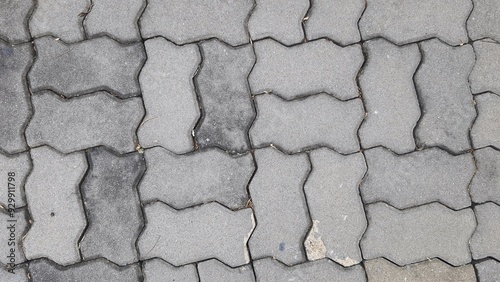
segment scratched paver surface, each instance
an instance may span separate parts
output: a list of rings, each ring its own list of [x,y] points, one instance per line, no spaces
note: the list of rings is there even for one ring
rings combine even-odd
[[[431,282],[500,281],[500,0],[237,0],[126,0],[119,3],[103,0],[0,0],[0,282],[245,281],[427,281]]]

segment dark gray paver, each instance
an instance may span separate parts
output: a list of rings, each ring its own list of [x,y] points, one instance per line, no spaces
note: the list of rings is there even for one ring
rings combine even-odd
[[[78,241],[87,224],[79,192],[79,185],[87,169],[87,164],[84,152],[77,152],[64,155],[46,146],[34,148],[30,151],[33,162],[33,169],[26,182],[26,196],[31,218],[32,224],[28,232],[23,239],[23,246],[26,258],[30,260],[43,257],[50,259],[59,264],[64,265],[80,262],[80,255],[78,249]]]
[[[219,149],[212,149],[181,156],[173,154],[162,148],[156,147],[145,151],[145,157],[148,168],[139,186],[140,195],[143,202],[156,200],[160,200],[175,208],[180,209],[207,202],[216,201],[232,209],[244,208],[248,200],[247,185],[255,169],[252,156],[248,154],[236,157],[231,156]]]
[[[342,153],[351,153],[359,150],[359,144],[357,136],[357,130],[363,119],[364,115],[363,103],[359,98],[344,102],[325,94],[314,95],[302,100],[287,101],[272,94],[256,95],[257,116],[250,130],[251,143],[255,146],[260,147],[270,144],[274,144],[287,151],[296,152],[320,145],[330,147]]]
[[[313,225],[305,241],[306,254],[310,261],[327,257],[344,266],[349,266],[360,263],[362,258],[359,246],[359,242],[366,228],[366,220],[363,207],[358,188],[366,169],[365,161],[361,153],[344,156],[325,148],[313,150],[310,154],[312,170],[304,186],[306,196]]]
[[[5,227],[0,229],[0,235],[4,239],[4,243],[0,245],[0,260],[1,264],[16,264],[23,263],[26,259],[22,250],[22,238],[27,231],[29,218],[27,209],[23,208],[14,212],[6,211],[8,212],[0,211],[0,219],[4,224]],[[0,280],[1,281],[8,281],[6,280]]]
[[[196,267],[194,264],[190,264],[179,267],[172,266],[172,265],[160,259],[154,259],[143,262],[142,266],[143,266],[142,270],[144,277],[144,282],[188,282],[199,281]]]
[[[233,152],[241,152],[249,150],[248,131],[255,115],[252,104],[247,78],[255,62],[255,57],[250,45],[238,48],[233,48],[217,40],[210,40],[200,44],[203,59],[203,63],[195,80],[204,110],[203,118],[199,126],[195,131],[195,138],[200,148],[211,147],[216,147]]]
[[[35,0],[30,0],[28,1],[3,1],[0,5],[0,38],[1,38],[12,43],[17,43],[26,42],[30,40],[30,36],[27,24],[28,18],[34,6]]]
[[[500,123],[500,96],[489,93],[487,93],[476,96],[475,100],[477,104],[478,116],[473,125],[471,131],[471,136],[474,149],[475,148],[479,148],[487,146],[494,146],[498,149],[500,149],[500,127],[498,126]]]
[[[474,259],[479,259],[488,257],[492,257],[500,261],[500,239],[498,235],[500,234],[500,206],[493,203],[484,203],[486,204],[476,205],[474,208],[477,220],[477,228],[471,239],[471,251]]]
[[[496,282],[500,281],[500,263],[494,260],[489,259],[491,260],[486,260],[479,263],[475,264],[475,266],[477,270],[477,275],[480,282]]]
[[[2,128],[2,134],[0,134],[0,149],[8,153],[15,153],[26,149],[26,142],[23,135],[25,125],[31,113],[29,102],[29,91],[26,82],[26,74],[33,60],[33,49],[29,43],[16,46],[12,46],[0,40],[0,128]]]
[[[401,209],[432,202],[438,201],[454,209],[459,209],[470,206],[471,202],[468,191],[468,186],[473,176],[475,169],[474,162],[471,154],[466,154],[454,156],[438,148],[433,148],[398,156],[383,148],[380,147],[364,151],[368,166],[368,172],[360,188],[363,199],[368,203],[383,201]]]
[[[340,44],[345,45],[359,42],[361,38],[358,27],[358,21],[365,7],[365,1],[361,0],[314,0],[308,14],[308,18],[305,22],[305,29],[307,37],[310,40],[325,37],[327,37]]]
[[[29,152],[12,155],[5,155],[0,153],[0,183],[4,183],[5,188],[0,190],[0,204],[5,208],[18,208],[26,206],[24,189],[26,178],[32,167]],[[13,193],[15,202],[10,202],[11,206],[8,206],[9,193]],[[10,173],[13,176],[9,176]],[[11,185],[8,184],[10,181]]]
[[[500,70],[500,44],[484,41],[475,41],[473,45],[476,57],[476,62],[470,76],[470,82],[472,93],[480,93],[490,91],[500,96],[500,82],[498,79],[498,73]]]
[[[439,281],[442,282],[476,282],[476,277],[474,269],[471,264],[464,265],[457,267],[453,267],[438,259],[430,259],[410,265],[402,266],[401,267],[382,258],[365,261],[365,266],[369,282],[391,282],[396,281],[419,282]]]
[[[467,27],[469,36],[473,40],[477,40],[483,38],[491,38],[497,41],[500,41],[500,19],[498,16],[500,13],[500,2],[495,0],[473,0],[474,8],[467,22]]]
[[[28,277],[27,266],[25,265],[19,265],[15,267],[14,273],[8,271],[4,265],[0,265],[0,281],[17,282],[29,282]]]
[[[155,36],[163,36],[173,41],[178,44],[183,44],[215,37],[234,46],[243,44],[249,41],[245,25],[248,16],[254,4],[253,0],[231,1],[219,0],[207,2],[205,1],[196,1],[174,0],[169,1],[157,0],[149,0],[145,10],[140,21],[141,32],[143,37],[147,38]]]
[[[291,47],[287,47],[271,39],[267,39],[254,43],[257,60],[256,64],[249,77],[249,82],[253,93],[273,92],[286,99],[291,99],[301,96],[322,92],[326,92],[342,100],[358,97],[358,88],[355,80],[363,61],[363,56],[360,44],[342,48],[325,39],[309,42]]]
[[[403,1],[397,0],[368,0],[366,9],[359,23],[360,31],[363,39],[368,39],[379,36],[387,39],[397,44],[403,44],[436,37],[451,45],[458,45],[468,42],[467,31],[465,25],[468,17],[473,7],[471,0],[441,1],[437,2],[433,0],[414,1],[408,0]]]
[[[268,148],[256,150],[255,155],[257,166],[257,171],[249,185],[249,189],[253,204],[256,218],[258,224],[250,240],[249,245],[253,259],[271,256],[287,264],[296,264],[305,260],[303,241],[310,223],[305,196],[303,192],[303,184],[311,167],[306,154],[286,155],[273,148]]]
[[[205,261],[198,263],[198,270],[201,281],[206,282],[231,282],[235,281],[242,282],[251,282],[255,281],[254,274],[251,265],[247,265],[241,266],[237,268],[231,268],[216,260],[212,258],[212,260]]]
[[[422,110],[422,117],[415,131],[418,146],[438,146],[446,148],[456,153],[463,152],[470,148],[469,137],[469,130],[476,116],[473,99],[469,85],[468,78],[474,64],[475,58],[474,51],[470,45],[451,47],[434,38],[433,40],[420,43],[424,59],[415,76],[415,81],[420,99]]]
[[[470,190],[472,201],[476,203],[481,203],[489,201],[492,201],[500,205],[500,151],[487,147],[475,151],[474,154],[476,162],[477,171],[472,181]]]
[[[402,47],[398,47],[383,39],[375,39],[364,43],[368,56],[363,72],[360,76],[359,81],[366,107],[367,115],[359,131],[362,147],[367,148],[381,145],[397,153],[406,153],[415,150],[415,142],[413,134],[413,130],[420,116],[420,110],[417,96],[413,80],[413,76],[421,59],[418,46],[414,44]]]
[[[141,85],[142,95],[146,109],[146,115],[138,130],[138,136],[142,147],[150,147],[159,145],[176,153],[184,153],[194,149],[192,137],[192,131],[200,115],[194,84],[192,79],[196,72],[201,59],[197,45],[176,46],[161,37],[145,41],[145,47],[148,58],[141,72],[139,79]]]
[[[475,218],[472,209],[465,209],[458,211],[452,210],[438,203],[433,203],[400,211],[384,203],[376,203],[366,206],[368,222],[368,227],[360,245],[365,259],[384,257],[400,265],[405,265],[436,257],[440,258],[452,265],[457,266],[469,263],[471,259],[468,242],[476,226]]]
[[[135,131],[143,116],[143,107],[140,98],[132,98],[124,100],[118,99],[105,92],[98,92],[76,98],[63,100],[50,91],[45,91],[32,97],[34,114],[26,130],[27,143],[32,147],[47,144],[62,152],[67,153],[100,145],[105,145],[121,153],[129,152],[135,149],[136,138]]]
[[[144,225],[142,212],[136,186],[145,171],[145,163],[141,154],[133,153],[122,156],[118,156],[102,147],[89,150],[88,156],[90,169],[82,184],[82,196],[89,225],[80,244],[80,249],[85,260],[94,258],[103,257],[119,265],[131,264],[139,259],[135,245],[138,236]]]
[[[232,211],[215,202],[179,211],[173,209],[161,202],[157,202],[144,207],[147,225],[138,240],[138,247],[142,259],[158,257],[175,265],[181,265],[211,258],[217,258],[229,266],[234,267],[249,263],[250,259],[247,247],[247,242],[255,226],[255,220],[251,209],[243,209],[236,211]]]
[[[52,90],[66,97],[72,97],[100,90],[106,90],[121,98],[125,98],[140,95],[140,90],[137,76],[146,58],[143,45],[139,43],[124,46],[106,36],[71,44],[67,44],[52,37],[44,37],[34,40],[37,52],[37,58],[28,76],[31,88],[34,92],[46,89]]]

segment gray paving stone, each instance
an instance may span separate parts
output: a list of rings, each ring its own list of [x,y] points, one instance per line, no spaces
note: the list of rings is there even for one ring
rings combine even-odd
[[[415,143],[413,132],[421,113],[413,80],[413,76],[421,59],[418,46],[414,44],[402,47],[398,47],[383,39],[376,39],[364,43],[368,56],[363,72],[360,76],[359,81],[366,107],[367,115],[359,131],[361,142],[364,148],[374,147],[381,145],[399,154],[410,152],[415,149]]]
[[[140,98],[132,98],[124,100],[115,98],[105,92],[99,92],[68,100],[63,100],[47,90],[32,97],[33,105],[35,112],[26,130],[28,144],[32,147],[47,144],[62,152],[67,153],[100,145],[105,145],[121,153],[129,152],[135,149],[136,136],[135,131],[143,116],[143,107]]]
[[[137,264],[119,267],[103,259],[88,261],[67,267],[61,267],[45,259],[30,262],[29,267],[29,271],[33,281],[40,282],[60,282],[64,281],[79,282],[108,282],[113,281],[128,282],[139,281],[140,268]]]
[[[313,95],[302,100],[286,101],[274,95],[265,94],[256,96],[257,117],[250,130],[250,138],[254,146],[259,147],[270,144],[274,144],[287,151],[296,152],[317,146],[328,146],[342,153],[350,153],[359,151],[359,144],[357,136],[357,130],[363,119],[364,113],[362,102],[358,99],[342,102],[326,94]]]
[[[308,0],[298,0],[294,1],[282,0],[256,0],[256,5],[248,21],[248,29],[252,40],[258,40],[263,38],[270,37],[286,45],[298,44],[304,40],[304,34],[302,26],[302,21],[308,10],[310,4]]]
[[[138,131],[138,135],[141,145],[146,148],[159,145],[176,153],[183,153],[193,150],[194,146],[191,134],[200,115],[193,79],[201,60],[198,47],[194,45],[176,46],[161,37],[145,41],[145,46],[148,59],[139,77],[143,98],[147,113]]]
[[[4,155],[0,153],[0,181],[5,187],[0,190],[0,204],[5,208],[19,208],[26,205],[24,189],[26,178],[32,167],[29,153],[22,153],[14,155]],[[8,206],[9,193],[13,193],[14,202],[10,202],[11,206]],[[14,173],[12,181],[9,181],[9,173]],[[9,188],[9,182],[12,183]]]
[[[366,9],[359,23],[360,31],[363,39],[368,39],[376,37],[383,37],[399,45],[424,40],[430,38],[436,37],[451,45],[458,45],[468,42],[468,37],[465,25],[468,17],[473,7],[471,0],[441,1],[437,2],[433,0],[414,1],[386,0],[388,1],[374,0],[368,0]]]
[[[251,282],[255,281],[253,271],[251,265],[247,265],[241,266],[237,268],[231,268],[216,260],[212,259],[213,260],[204,261],[198,264],[198,270],[201,281],[206,282],[231,282],[236,281],[247,282]]]
[[[142,155],[137,152],[122,156],[118,156],[103,147],[99,147],[88,151],[89,165],[90,169],[82,184],[82,199],[84,203],[87,219],[90,223],[80,244],[80,249],[85,260],[103,257],[119,265],[124,265],[136,262],[138,258],[135,242],[144,225],[140,202],[136,187],[146,168]]]
[[[420,44],[424,59],[415,76],[415,81],[419,96],[422,109],[422,117],[417,126],[415,133],[418,146],[439,146],[457,153],[463,152],[470,149],[469,136],[469,130],[476,116],[473,98],[469,86],[468,77],[474,64],[475,58],[474,51],[470,45],[451,47],[438,40],[434,39]]]
[[[471,131],[471,136],[474,149],[475,148],[479,148],[487,146],[494,146],[498,149],[500,149],[500,127],[497,126],[500,124],[500,96],[488,93],[474,97],[477,104],[478,116],[473,125]]]
[[[471,251],[474,259],[479,259],[488,257],[492,257],[500,261],[500,239],[498,235],[500,232],[500,223],[498,219],[500,218],[500,206],[493,203],[484,203],[486,204],[476,205],[474,209],[477,220],[477,228],[471,239]]]
[[[92,4],[91,0],[68,1],[62,0],[45,0],[43,1],[36,1],[37,4],[30,18],[29,25],[30,30],[33,37],[39,37],[47,35],[51,35],[60,39],[68,43],[81,41],[85,39],[85,35],[82,22],[83,22],[85,14],[90,8]]]
[[[203,1],[195,1],[173,0],[169,1],[155,0],[149,0],[145,10],[140,21],[141,32],[143,37],[147,38],[155,36],[163,36],[173,41],[177,44],[182,44],[212,38],[217,38],[234,46],[243,44],[249,41],[245,25],[248,16],[254,5],[253,0],[233,1],[218,0],[209,2]]]
[[[79,192],[79,185],[87,169],[87,164],[84,152],[78,152],[64,155],[46,146],[31,149],[31,155],[33,162],[33,169],[26,182],[26,197],[30,211],[32,224],[28,232],[23,239],[23,246],[27,260],[44,257],[50,259],[59,264],[64,265],[75,263],[81,260],[78,249],[78,241],[87,224]]]
[[[249,246],[254,259],[270,256],[290,265],[306,261],[303,245],[304,239],[310,224],[305,196],[303,192],[303,184],[306,179],[310,169],[310,165],[306,154],[286,155],[273,148],[268,148],[256,150],[255,155],[257,166],[257,170],[249,186],[249,191],[253,201],[255,215],[258,224],[249,242]]]
[[[145,259],[157,257],[176,265],[181,265],[211,258],[217,258],[229,266],[234,267],[249,263],[250,259],[247,247],[247,242],[255,226],[255,220],[251,209],[244,209],[236,211],[231,211],[216,203],[211,203],[179,211],[173,209],[161,202],[157,202],[144,207],[147,222],[146,227],[139,238],[138,246],[141,259]]]
[[[103,35],[107,35],[121,42],[141,41],[141,38],[138,26],[138,20],[146,4],[145,0],[129,0],[121,2],[119,5],[111,1],[99,0],[92,0],[92,8],[90,13],[85,17],[85,21],[83,23],[86,33],[89,38],[95,37]]]
[[[496,261],[492,260],[486,260],[475,265],[479,281],[484,282],[496,282],[500,281],[500,263]]]
[[[489,91],[494,93],[500,96],[500,83],[498,80],[498,73],[500,70],[500,44],[484,41],[475,41],[473,45],[476,57],[476,62],[469,78],[472,92],[475,93],[481,93]]]
[[[160,259],[154,259],[143,262],[143,268],[144,282],[188,282],[199,281],[196,266],[192,264],[185,265],[180,267],[175,267],[168,263]]]
[[[345,268],[329,260],[325,259],[317,261],[300,264],[292,267],[288,267],[278,261],[270,258],[254,261],[254,267],[257,279],[257,281],[268,282],[303,281],[332,281],[330,282],[357,281],[361,282],[366,281],[365,274],[362,267],[358,265],[349,268]]]
[[[309,260],[315,260],[327,257],[344,266],[350,266],[362,262],[362,257],[359,247],[359,242],[366,228],[366,220],[363,207],[358,188],[366,171],[365,161],[361,153],[344,156],[323,147],[310,153],[312,169],[304,188],[313,225],[305,241],[306,254]]]
[[[11,267],[16,264],[22,263],[26,261],[22,248],[22,238],[26,232],[28,227],[29,214],[25,207],[14,212],[8,211],[4,213],[3,209],[0,213],[0,221],[6,226],[0,229],[0,236],[2,236],[4,243],[0,245],[0,260],[1,264]],[[6,280],[0,280],[1,282]]]
[[[139,95],[140,91],[137,76],[146,58],[143,45],[140,43],[124,46],[106,36],[72,44],[66,44],[51,37],[44,37],[34,40],[37,52],[37,58],[28,76],[31,88],[34,92],[47,89],[52,90],[66,97],[72,97],[100,90],[106,90],[119,97],[126,98]]]
[[[26,42],[30,40],[30,36],[27,24],[29,16],[34,6],[35,0],[29,1],[3,1],[0,5],[0,38],[15,44],[23,42]]]
[[[16,266],[15,270],[13,270],[14,273],[10,272],[6,269],[4,265],[0,265],[0,281],[19,282],[28,282],[28,276],[27,269],[26,265]]]
[[[342,100],[358,97],[358,88],[355,80],[363,61],[363,56],[360,44],[346,47],[340,47],[325,39],[318,40],[290,47],[285,46],[271,39],[267,39],[254,43],[257,60],[254,68],[249,77],[249,82],[253,93],[273,92],[288,100],[301,96],[322,92],[326,92]]]
[[[255,169],[252,156],[248,154],[236,157],[232,157],[220,150],[216,149],[196,152],[188,155],[175,155],[162,148],[147,149],[144,154],[148,168],[139,185],[140,194],[142,202],[157,200],[162,201],[177,209],[181,209],[199,204],[216,201],[232,209],[244,208],[248,200],[247,185]]]
[[[200,44],[203,59],[203,63],[195,80],[204,111],[204,115],[200,125],[195,131],[195,138],[200,148],[211,147],[215,146],[231,152],[243,152],[249,150],[250,146],[248,141],[247,132],[254,118],[255,114],[252,105],[250,90],[248,86],[247,78],[255,62],[255,57],[250,45],[238,48],[233,48],[217,40],[210,40]]]
[[[308,14],[308,18],[305,22],[305,29],[307,37],[310,40],[325,37],[327,37],[340,44],[346,45],[359,42],[361,38],[358,28],[358,21],[365,7],[365,1],[361,0],[314,0]]]
[[[0,150],[12,154],[26,149],[26,142],[24,138],[23,133],[26,124],[31,113],[29,102],[29,92],[26,80],[26,74],[33,60],[33,50],[29,43],[16,46],[11,46],[0,40],[0,128],[2,128],[2,133],[0,136]]]
[[[471,259],[468,242],[476,226],[474,214],[470,208],[457,211],[452,210],[438,203],[433,203],[401,211],[383,203],[376,203],[366,206],[368,222],[368,228],[361,242],[361,248],[365,259],[384,257],[400,265],[410,264],[432,258],[438,257],[452,265],[457,266],[469,263]]]
[[[425,261],[400,267],[382,258],[379,259],[369,260],[365,262],[365,266],[369,282],[389,282],[396,281],[419,282],[437,281],[446,282],[476,282],[476,277],[474,269],[471,264],[464,265],[457,267],[452,267],[438,259],[429,259]]]
[[[470,190],[472,201],[476,203],[483,203],[489,201],[495,202],[500,206],[500,152],[490,147],[486,147],[475,151],[474,154],[476,162],[477,170],[472,181]]]
[[[474,162],[471,154],[465,154],[457,156],[453,156],[438,148],[433,148],[398,156],[383,148],[379,147],[365,151],[368,168],[367,174],[360,188],[362,197],[366,203],[381,201],[387,202],[397,208],[402,209],[437,201],[453,209],[460,209],[470,206],[471,202],[468,191],[468,186],[473,176],[475,169]]]
[[[500,19],[498,16],[500,13],[500,2],[493,0],[473,0],[474,8],[468,20],[467,24],[468,34],[472,40],[477,40],[483,38],[491,38],[497,41],[500,41]]]

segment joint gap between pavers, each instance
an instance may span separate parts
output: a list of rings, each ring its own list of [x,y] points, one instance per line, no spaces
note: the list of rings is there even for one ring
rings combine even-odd
[[[387,261],[393,265],[399,267],[404,267],[418,264],[423,263],[434,260],[438,260],[443,263],[448,267],[454,268],[458,268],[467,265],[473,265],[472,260],[468,263],[456,266],[449,263],[447,261],[443,259],[438,256],[434,257],[431,257],[418,261],[407,264],[399,264],[388,258],[384,256],[381,256],[367,260],[369,261],[379,259],[383,259]]]
[[[308,200],[307,195],[305,192],[305,186],[309,179],[311,175],[314,168],[311,158],[310,153],[306,151],[307,160],[309,164],[309,168],[303,181],[301,185],[302,189],[302,194],[304,198],[307,215],[309,219],[309,223],[308,226],[305,231],[301,241],[302,241],[302,250],[306,259],[306,261],[311,261],[307,255],[307,249],[305,245],[307,238],[313,227],[313,221]]]
[[[424,62],[424,53],[420,44],[416,43],[420,56],[420,60],[416,68],[412,77],[412,81],[414,86],[416,96],[419,109],[420,113],[420,115],[413,129],[413,136],[415,144],[415,150],[419,151],[425,149],[424,145],[419,141],[419,139],[416,134],[417,128],[421,122],[424,116],[424,110],[423,106],[424,102],[420,94],[421,90],[418,86],[415,79],[417,73],[420,69],[422,65]]]
[[[91,161],[88,150],[84,151],[85,156],[85,160],[87,164],[87,168],[84,175],[83,176],[78,185],[79,199],[81,201],[83,212],[85,217],[86,225],[79,237],[77,244],[78,252],[80,257],[80,261],[84,261],[83,253],[81,247],[81,243],[83,240],[85,236],[86,232],[90,225],[90,222],[88,218],[87,211],[84,200],[83,199],[83,193],[82,186],[93,167],[92,161]]]
[[[88,33],[87,32],[85,23],[88,15],[91,12],[94,5],[93,0],[89,0],[90,4],[87,8],[88,9],[77,16],[83,17],[83,18],[80,24],[81,24],[83,31],[84,35],[84,39],[87,40],[89,39]]]
[[[259,93],[252,93],[253,98],[254,97],[264,95],[273,95],[281,99],[282,100],[287,102],[300,101],[306,100],[308,98],[315,96],[323,95],[327,95],[331,97],[340,102],[347,102],[360,98],[360,96],[343,99],[337,97],[335,93],[331,93],[326,91],[323,91],[305,92],[290,98],[286,98],[283,94],[280,93],[270,89]]]
[[[309,6],[306,12],[303,16],[301,22],[301,26],[304,37],[302,42],[304,43],[308,42],[307,32],[305,26],[306,22],[309,18],[309,15],[311,10],[313,6],[313,0],[308,0],[309,4]]]
[[[334,148],[326,144],[320,143],[319,143],[309,146],[304,147],[296,151],[289,151],[276,144],[268,142],[255,147],[256,150],[268,148],[270,147],[275,149],[281,152],[282,154],[287,155],[295,155],[304,153],[318,149],[325,148],[326,148],[335,152],[340,155],[345,156],[353,155],[354,154],[359,153],[364,150],[360,150],[349,152],[341,152]]]
[[[191,136],[193,144],[194,151],[199,151],[200,148],[196,140],[196,134],[197,129],[201,126],[201,124],[205,117],[205,113],[203,105],[202,98],[199,91],[199,87],[196,79],[199,74],[205,60],[203,55],[201,46],[197,43],[196,46],[197,50],[200,57],[200,62],[199,62],[195,72],[191,79],[196,97],[198,108],[198,117],[191,131]]]
[[[457,209],[452,208],[445,204],[437,200],[435,200],[428,202],[404,208],[401,209],[396,207],[390,203],[386,201],[382,200],[378,200],[369,203],[366,205],[383,204],[384,204],[398,211],[405,212],[405,211],[413,209],[422,207],[433,204],[438,204],[443,206],[452,211],[457,212],[469,209],[472,209],[475,205],[475,204],[471,202],[471,204],[472,205]]]
[[[226,209],[232,212],[234,212],[245,209],[248,207],[243,207],[233,208],[235,209],[230,208],[224,204],[216,200],[193,204],[194,205],[187,206],[180,208],[176,208],[170,204],[160,199],[156,198],[155,199],[146,201],[141,201],[141,203],[144,207],[156,204],[157,203],[161,203],[176,211],[177,212],[181,212],[189,209],[198,208],[202,206],[207,204],[211,204],[215,203],[220,205]]]

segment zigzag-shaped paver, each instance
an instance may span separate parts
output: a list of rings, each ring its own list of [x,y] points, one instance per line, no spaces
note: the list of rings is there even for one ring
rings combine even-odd
[[[475,100],[477,104],[478,116],[473,125],[471,131],[471,137],[474,148],[481,148],[487,146],[494,146],[498,149],[500,149],[500,127],[498,126],[500,123],[500,115],[498,114],[500,111],[500,96],[489,93],[487,93],[476,96]]]
[[[8,41],[12,43],[17,43],[26,42],[30,40],[30,36],[27,24],[28,19],[29,15],[35,4],[35,0],[28,0],[26,1],[3,1],[0,5],[0,38]]]
[[[476,203],[483,203],[489,201],[495,202],[500,206],[500,151],[487,147],[475,151],[474,153],[477,169],[477,171],[472,181],[470,190],[472,201]]]
[[[500,82],[497,75],[500,70],[500,44],[491,42],[484,40],[473,42],[473,46],[476,58],[476,62],[469,78],[470,80],[470,85],[471,89],[474,94],[490,91],[500,96]]]
[[[193,264],[188,264],[180,267],[176,267],[160,259],[153,259],[142,262],[142,271],[144,278],[144,282],[164,282],[166,278],[172,281],[184,282],[195,281],[199,281],[198,276],[197,267]]]
[[[477,274],[479,281],[483,282],[491,282],[500,281],[500,262],[490,259],[478,263],[474,265],[477,270]]]
[[[472,255],[474,259],[480,259],[488,257],[492,257],[500,261],[500,239],[498,235],[500,232],[500,221],[498,220],[500,217],[500,206],[493,203],[484,203],[486,204],[476,205],[474,208],[477,220],[477,228],[471,239],[470,243]]]
[[[5,188],[0,190],[0,203],[5,209],[22,207],[26,205],[24,189],[26,178],[32,168],[32,165],[29,154],[27,152],[14,155],[5,155],[0,153],[0,183],[5,183]],[[8,207],[9,192],[13,195],[14,202]]]
[[[197,264],[198,271],[199,275],[201,281],[212,282],[229,281],[253,282],[255,281],[254,276],[251,265],[247,265],[241,266],[237,268],[231,268],[216,260],[212,259],[213,260],[204,261]]]
[[[476,40],[484,38],[491,38],[497,41],[500,41],[500,19],[498,16],[500,13],[500,2],[496,0],[472,0],[474,7],[467,22],[467,27],[469,36],[472,40]]]

